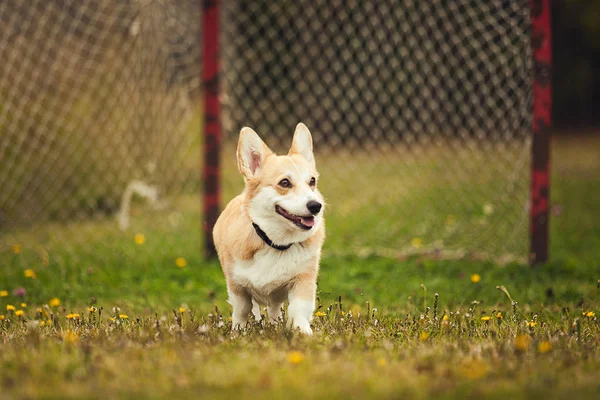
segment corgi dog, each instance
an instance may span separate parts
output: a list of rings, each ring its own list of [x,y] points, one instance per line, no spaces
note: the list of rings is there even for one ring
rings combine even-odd
[[[230,304],[233,309],[232,322],[234,330],[245,327],[251,311],[257,321],[261,319],[260,306],[267,306],[268,318],[272,321],[278,321],[282,316],[282,307],[285,301],[289,302],[287,313],[287,326],[299,330],[302,334],[312,335],[312,330],[310,325],[315,307],[316,287],[321,251],[325,236],[324,210],[325,202],[317,187],[319,176],[316,167],[311,133],[304,124],[300,123],[296,127],[289,154],[279,156],[272,152],[254,131],[247,127],[241,129],[237,150],[237,164],[245,182],[245,188],[241,194],[231,200],[219,217],[212,232],[219,259],[225,276]]]

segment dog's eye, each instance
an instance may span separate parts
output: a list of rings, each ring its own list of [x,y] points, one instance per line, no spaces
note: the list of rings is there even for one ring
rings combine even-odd
[[[316,181],[315,177],[312,177],[309,183],[310,186],[314,186],[316,185]]]
[[[279,186],[283,187],[284,188],[291,188],[292,186],[291,182],[287,179],[283,179],[279,182]]]

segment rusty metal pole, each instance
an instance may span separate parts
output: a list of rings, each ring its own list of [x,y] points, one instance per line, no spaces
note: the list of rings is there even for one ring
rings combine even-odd
[[[210,259],[215,258],[216,252],[212,236],[212,231],[220,212],[221,188],[220,176],[221,118],[221,107],[219,95],[220,51],[219,32],[219,0],[204,0],[202,10],[202,72],[201,76],[203,93],[204,149],[203,179],[204,187],[204,219],[203,224],[205,251],[205,258]]]
[[[533,128],[531,185],[530,204],[530,262],[532,266],[548,261],[549,239],[549,206],[550,184],[550,129],[551,123],[552,89],[551,17],[550,0],[531,0],[531,23],[534,77],[533,88]]]

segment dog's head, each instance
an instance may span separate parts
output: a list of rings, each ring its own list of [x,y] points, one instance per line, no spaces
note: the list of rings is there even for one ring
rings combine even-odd
[[[237,151],[238,167],[246,182],[245,207],[252,221],[261,227],[274,243],[283,245],[306,240],[318,229],[323,220],[324,200],[317,188],[319,175],[317,171],[314,157],[311,132],[301,122],[296,128],[289,153],[283,157],[275,155],[253,130],[247,127],[241,130]]]

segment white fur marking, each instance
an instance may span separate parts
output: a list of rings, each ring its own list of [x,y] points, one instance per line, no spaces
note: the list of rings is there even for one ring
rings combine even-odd
[[[292,158],[288,157],[287,159],[291,162],[294,167],[299,175],[301,175],[301,173],[295,162],[294,162]]]
[[[312,265],[308,262],[315,256],[315,247],[303,247],[299,245],[294,245],[287,250],[281,251],[266,247],[257,252],[251,261],[236,260],[233,269],[233,278],[235,282],[247,288],[251,293],[253,297],[261,303],[268,304],[268,294],[263,289],[265,286],[274,287],[285,284],[294,277],[310,269]]]

